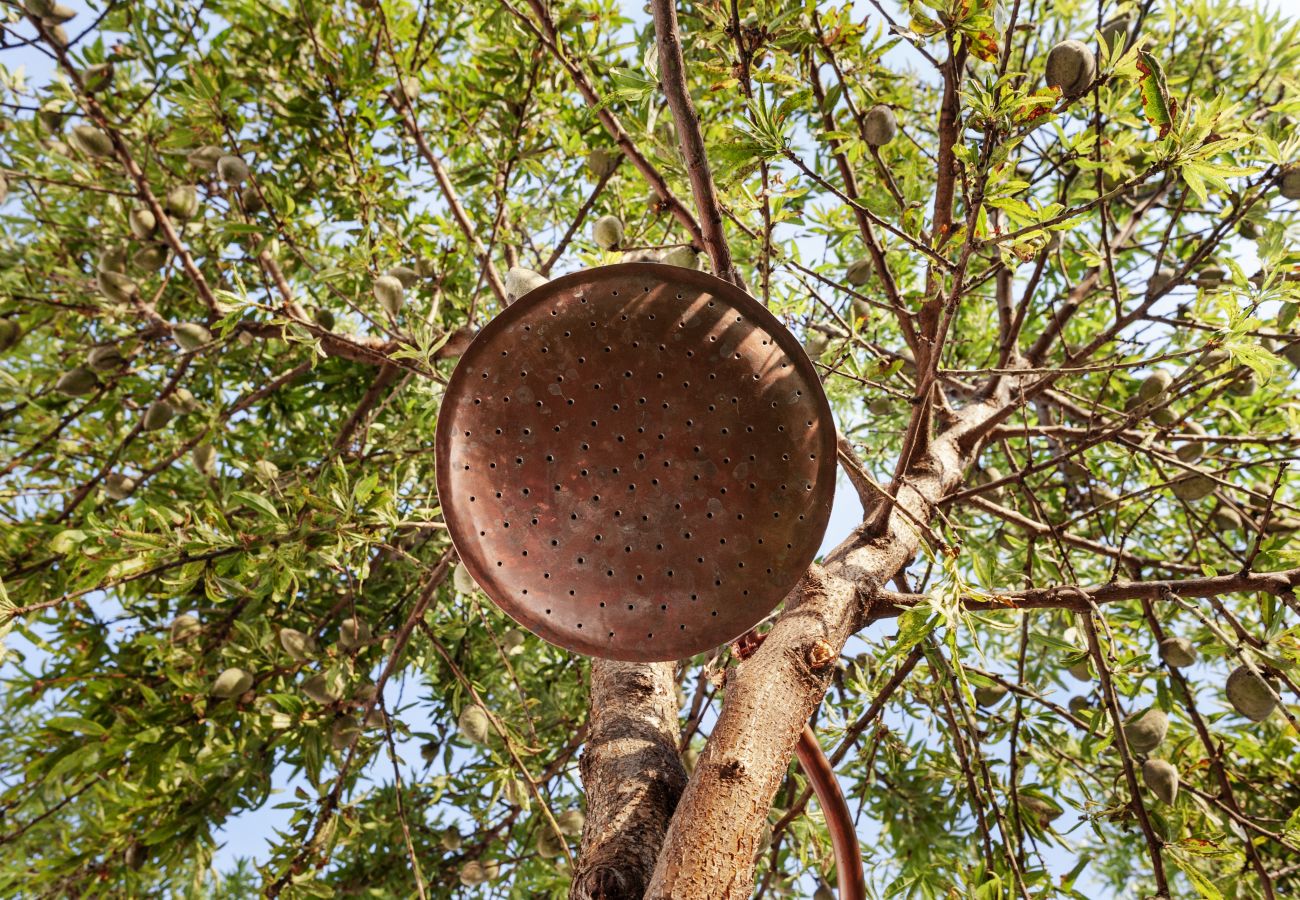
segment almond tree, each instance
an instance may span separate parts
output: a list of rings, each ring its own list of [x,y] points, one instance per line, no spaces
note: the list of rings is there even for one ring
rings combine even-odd
[[[0,894],[28,896],[532,896],[688,898],[825,895],[836,882],[827,827],[791,754],[811,721],[849,798],[873,896],[1282,898],[1300,891],[1300,793],[1295,786],[1300,499],[1296,262],[1300,28],[1245,3],[1209,2],[787,4],[760,0],[636,5],[584,0],[158,2],[82,6],[27,0],[5,5],[0,144],[0,617],[7,738],[0,753]],[[635,258],[704,268],[748,290],[801,337],[836,411],[840,466],[863,518],[745,642],[674,663],[587,662],[522,632],[458,568],[434,486],[433,433],[447,376],[481,324],[546,276]],[[219,846],[271,819],[266,849],[236,861]]]

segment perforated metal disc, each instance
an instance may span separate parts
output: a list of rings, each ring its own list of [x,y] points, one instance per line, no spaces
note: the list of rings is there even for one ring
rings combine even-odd
[[[819,379],[797,341],[765,308],[738,288],[705,273],[651,262],[601,267],[561,277],[520,298],[486,326],[463,355],[447,387],[436,438],[438,492],[453,542],[469,572],[489,596],[521,625],[556,645],[590,655],[638,661],[680,659],[722,645],[755,625],[789,593],[815,556],[831,511],[835,470],[835,427]]]

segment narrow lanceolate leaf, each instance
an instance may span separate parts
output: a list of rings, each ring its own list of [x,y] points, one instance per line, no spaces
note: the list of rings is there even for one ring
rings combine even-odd
[[[1171,97],[1163,70],[1160,64],[1151,53],[1145,50],[1139,50],[1137,66],[1141,74],[1140,81],[1140,97],[1144,115],[1148,122],[1157,129],[1159,138],[1166,137],[1173,125],[1178,109],[1177,100]]]

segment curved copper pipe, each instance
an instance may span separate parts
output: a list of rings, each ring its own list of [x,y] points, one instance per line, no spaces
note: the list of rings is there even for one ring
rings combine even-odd
[[[799,764],[808,778],[825,816],[832,843],[837,868],[839,900],[865,900],[865,886],[860,849],[850,811],[831,766],[812,728],[805,725],[795,749]]]

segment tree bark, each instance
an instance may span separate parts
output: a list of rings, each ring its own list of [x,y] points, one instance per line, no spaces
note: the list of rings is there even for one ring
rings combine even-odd
[[[677,748],[678,714],[672,663],[643,664],[596,659],[592,660],[589,739],[579,765],[589,805],[578,863],[570,891],[570,900],[642,900],[668,826],[687,779]]]

